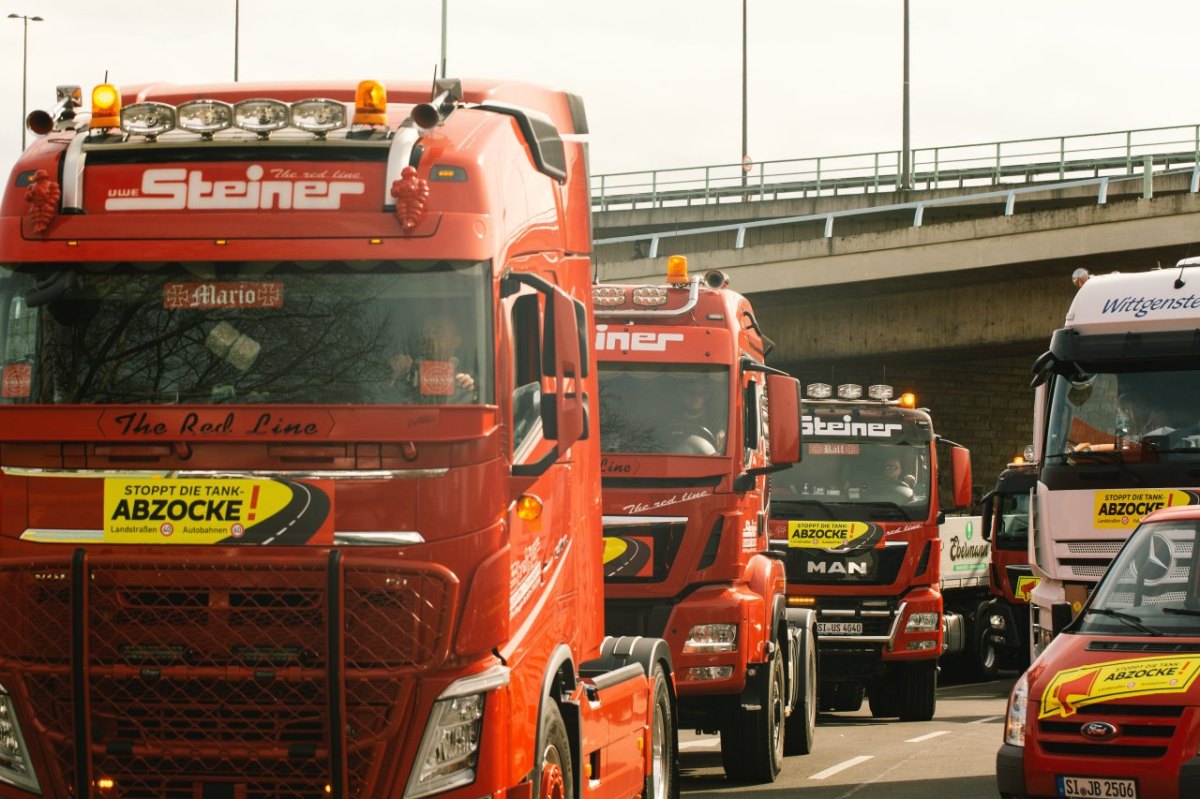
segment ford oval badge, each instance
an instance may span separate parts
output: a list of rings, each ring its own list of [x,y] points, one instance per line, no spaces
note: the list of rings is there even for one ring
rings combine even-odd
[[[1110,723],[1101,721],[1093,721],[1082,725],[1080,729],[1080,734],[1084,737],[1090,740],[1101,741],[1106,741],[1111,739],[1117,735],[1118,730],[1116,726]]]

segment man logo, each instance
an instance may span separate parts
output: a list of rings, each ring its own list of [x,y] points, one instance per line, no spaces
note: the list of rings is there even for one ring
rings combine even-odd
[[[807,573],[854,575],[868,575],[869,567],[867,563],[851,561],[844,562],[836,561],[831,563],[811,561],[807,564]]]
[[[1097,721],[1093,721],[1082,725],[1080,729],[1080,734],[1087,739],[1095,741],[1106,741],[1115,737],[1118,731],[1116,726],[1107,722]]]

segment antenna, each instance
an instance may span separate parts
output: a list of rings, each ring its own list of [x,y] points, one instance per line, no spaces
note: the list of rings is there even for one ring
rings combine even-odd
[[[1180,270],[1179,274],[1173,284],[1174,289],[1180,289],[1185,286],[1185,282],[1183,279],[1183,271],[1185,267],[1185,261],[1181,261],[1179,265]]]

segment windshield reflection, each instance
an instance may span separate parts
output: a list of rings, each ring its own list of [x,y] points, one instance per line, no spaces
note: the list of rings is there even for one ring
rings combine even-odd
[[[1200,393],[1200,370],[1186,371],[1105,373],[1055,377],[1053,387],[1047,445],[1048,461],[1087,462],[1119,461],[1129,463],[1139,462],[1200,460],[1200,405],[1195,399]],[[1087,455],[1081,453],[1108,453]]]
[[[607,453],[669,453],[699,455],[720,455],[726,452],[729,425],[729,371],[728,367],[693,364],[646,364],[601,362],[599,372],[599,395],[601,450]]]

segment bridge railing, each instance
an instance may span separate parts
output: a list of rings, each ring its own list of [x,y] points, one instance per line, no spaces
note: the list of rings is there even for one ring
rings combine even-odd
[[[753,230],[818,222],[823,224],[823,238],[833,238],[835,220],[881,216],[891,216],[907,220],[912,227],[922,227],[926,209],[968,204],[983,207],[992,204],[1006,216],[1013,216],[1018,197],[1042,195],[1048,191],[1094,191],[1097,205],[1106,205],[1111,182],[1141,181],[1143,199],[1152,199],[1153,185],[1151,167],[1155,158],[1152,154],[1141,158],[1142,174],[1127,174],[1069,179],[1062,182],[1040,182],[1036,185],[1014,185],[991,191],[973,192],[928,199],[779,218],[700,226],[695,228],[658,231],[595,239],[592,243],[597,246],[634,243],[645,245],[636,250],[637,257],[657,258],[661,240],[729,232],[734,232],[733,249],[742,249],[747,246],[747,234]],[[1190,168],[1189,193],[1200,193],[1200,162]]]
[[[911,186],[920,189],[948,189],[1102,176],[1129,175],[1144,168],[1148,157],[1154,167],[1173,169],[1200,164],[1200,124],[918,149],[912,150]],[[598,211],[707,204],[858,193],[894,192],[900,189],[901,151],[890,150],[870,153],[753,162],[745,169],[738,163],[595,175],[592,179],[592,207]]]

